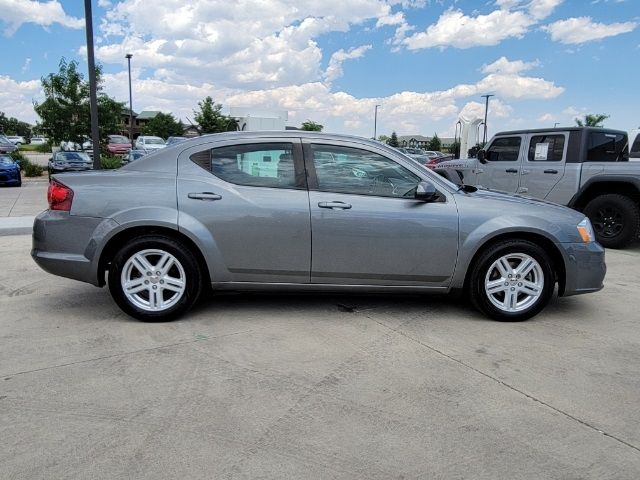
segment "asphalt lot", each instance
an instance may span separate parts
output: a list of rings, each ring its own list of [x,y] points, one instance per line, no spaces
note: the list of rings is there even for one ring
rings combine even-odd
[[[300,478],[373,479],[408,478],[539,479],[639,479],[640,469],[640,249],[606,252],[609,269],[605,289],[597,294],[553,300],[549,308],[529,322],[510,324],[487,320],[454,298],[405,296],[334,296],[224,295],[204,301],[182,321],[147,325],[123,315],[105,290],[43,273],[29,257],[29,235],[0,235],[0,479],[127,478]]]

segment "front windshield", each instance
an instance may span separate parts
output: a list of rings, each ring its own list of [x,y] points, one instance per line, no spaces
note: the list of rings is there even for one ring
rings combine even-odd
[[[149,137],[145,139],[145,144],[153,144],[164,145],[165,143],[161,138],[157,137]]]
[[[10,157],[2,156],[4,157],[0,157],[0,164],[5,165],[9,165],[13,164],[13,159]]]
[[[109,138],[109,143],[112,144],[127,144],[129,143],[128,138],[127,138],[123,136],[113,136]]]
[[[91,162],[90,158],[88,154],[80,152],[66,152],[62,153],[58,153],[56,159],[56,160],[69,161],[80,161]]]

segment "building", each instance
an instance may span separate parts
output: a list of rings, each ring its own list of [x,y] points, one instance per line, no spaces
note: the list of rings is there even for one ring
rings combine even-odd
[[[139,113],[132,111],[133,125],[133,137],[134,139],[141,135],[143,129],[151,119],[155,118],[161,111],[143,111]],[[119,133],[129,138],[130,131],[129,122],[130,115],[128,109],[123,109],[121,115],[120,129]]]
[[[407,135],[403,136],[398,136],[398,142],[400,147],[408,147],[415,148],[428,149],[427,145],[431,141],[432,137],[425,136],[421,135]],[[440,137],[441,145],[443,149],[449,149],[454,143],[455,139],[451,137]]]

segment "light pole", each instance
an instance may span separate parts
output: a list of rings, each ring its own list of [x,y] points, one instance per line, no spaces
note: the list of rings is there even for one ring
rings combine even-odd
[[[377,138],[377,116],[378,108],[382,105],[377,104],[375,105],[374,118],[374,134],[373,139],[376,140]]]
[[[133,123],[132,96],[131,72],[131,62],[132,54],[127,53],[125,57],[128,61],[128,70],[129,92],[129,102],[130,106],[129,119],[129,133],[130,137],[131,147],[133,150]]]
[[[490,97],[495,96],[492,94],[487,94],[485,95],[480,96],[484,98],[485,98],[485,108],[484,125],[483,144],[483,148],[485,144],[486,146],[487,134],[487,119],[489,100]]]
[[[93,149],[93,161],[94,169],[101,169],[100,154],[99,131],[97,104],[97,95],[96,74],[94,52],[92,13],[91,0],[85,0],[85,17],[87,45],[88,67],[90,90],[90,104],[91,126]]]
[[[555,122],[554,124],[554,128],[558,127],[556,126],[559,125],[559,122]]]

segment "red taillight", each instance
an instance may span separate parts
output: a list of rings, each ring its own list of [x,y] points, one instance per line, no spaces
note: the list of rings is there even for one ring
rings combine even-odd
[[[435,159],[431,159],[424,165],[429,168],[434,168],[437,164],[437,160]]]
[[[54,180],[51,180],[48,188],[47,197],[50,210],[70,211],[73,198],[73,190],[66,186]]]

